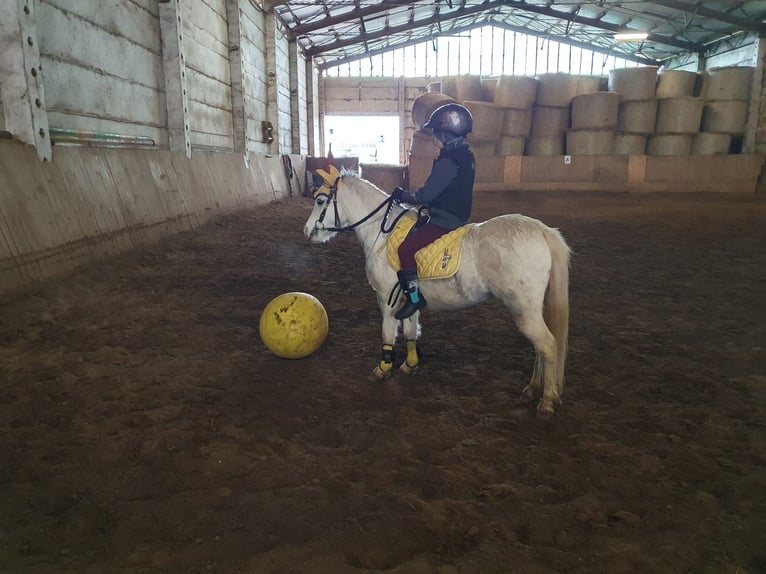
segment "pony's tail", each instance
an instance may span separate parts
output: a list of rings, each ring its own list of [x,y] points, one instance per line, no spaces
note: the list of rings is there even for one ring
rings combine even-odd
[[[550,250],[552,262],[550,277],[544,300],[543,316],[546,324],[556,339],[557,349],[557,384],[559,392],[563,391],[565,362],[567,353],[569,322],[569,281],[570,249],[557,229],[548,228],[545,232],[545,238]]]

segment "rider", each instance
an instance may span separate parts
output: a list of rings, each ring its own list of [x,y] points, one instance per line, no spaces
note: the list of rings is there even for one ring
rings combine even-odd
[[[415,253],[441,236],[468,223],[471,214],[473,185],[475,176],[475,163],[474,156],[465,137],[472,131],[473,119],[469,110],[456,102],[437,107],[423,127],[432,129],[441,151],[434,161],[430,174],[422,187],[414,192],[397,187],[391,195],[395,200],[416,204],[426,204],[430,214],[428,221],[413,231],[398,248],[401,267],[398,276],[401,287],[407,297],[405,304],[394,316],[399,320],[407,318],[426,306],[426,302],[419,290]]]

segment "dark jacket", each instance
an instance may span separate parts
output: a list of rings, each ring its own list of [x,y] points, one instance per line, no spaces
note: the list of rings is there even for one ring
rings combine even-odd
[[[429,206],[431,224],[451,229],[457,228],[467,223],[471,215],[473,186],[475,177],[475,159],[469,145],[464,142],[456,145],[452,144],[443,147],[435,160],[430,174],[423,186],[416,191],[406,191],[402,198],[406,203],[425,204]]]

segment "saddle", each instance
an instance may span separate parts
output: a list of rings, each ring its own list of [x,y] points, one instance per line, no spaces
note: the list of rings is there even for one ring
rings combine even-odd
[[[461,255],[462,251],[461,242],[464,235],[472,228],[474,224],[467,224],[444,235],[417,251],[415,255],[419,279],[442,279],[450,277],[456,273],[460,266]],[[416,213],[412,212],[401,217],[394,229],[390,233],[386,244],[388,264],[396,271],[402,269],[398,254],[398,248],[408,235],[418,218]]]

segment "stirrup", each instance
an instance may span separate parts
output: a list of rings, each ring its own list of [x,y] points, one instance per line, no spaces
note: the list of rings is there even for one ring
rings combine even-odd
[[[402,320],[406,319],[410,317],[418,311],[426,307],[427,304],[425,300],[421,295],[418,303],[414,303],[408,298],[403,307],[398,311],[394,315],[396,320]]]

